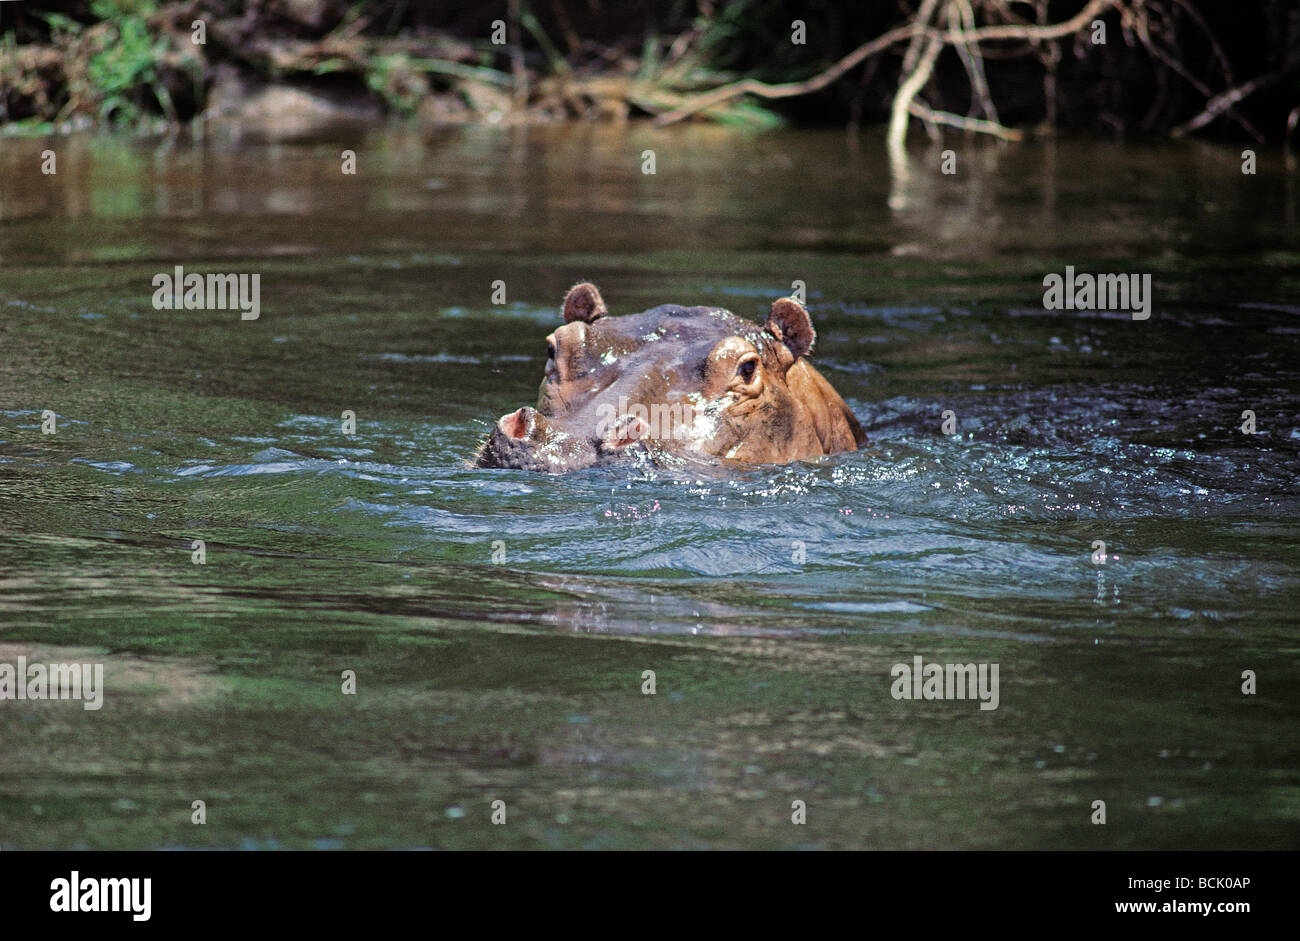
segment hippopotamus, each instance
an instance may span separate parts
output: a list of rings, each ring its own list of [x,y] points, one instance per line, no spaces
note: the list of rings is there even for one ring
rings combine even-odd
[[[660,464],[675,458],[776,465],[854,450],[867,442],[860,423],[838,393],[807,359],[816,337],[807,309],[792,296],[775,300],[763,327],[716,307],[664,305],[636,314],[611,317],[596,286],[583,282],[568,290],[562,309],[564,324],[547,337],[547,364],[536,407],[524,406],[499,418],[473,460],[483,468],[513,468],[559,473],[634,457]]]

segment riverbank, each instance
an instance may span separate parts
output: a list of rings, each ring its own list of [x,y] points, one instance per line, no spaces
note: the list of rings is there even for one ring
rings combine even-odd
[[[1300,124],[1300,12],[1275,3],[1232,16],[1186,1],[1168,7],[1160,0],[1090,0],[1025,21],[1006,3],[981,6],[978,18],[964,0],[924,0],[910,13],[829,8],[809,12],[781,0],[738,0],[720,5],[631,2],[608,11],[598,2],[533,4],[512,0],[499,9],[451,1],[432,13],[396,1],[351,6],[331,0],[267,0],[263,2],[87,0],[51,8],[27,3],[0,9],[0,126],[6,134],[42,134],[109,126],[150,130],[217,126],[254,139],[293,140],[343,127],[397,119],[432,125],[651,120],[660,125],[694,117],[758,130],[793,123],[890,124],[892,141],[901,139],[913,119],[934,139],[954,131],[1013,139],[1066,131],[1109,137],[1204,135],[1264,144],[1282,141]]]
[[[128,10],[111,2],[91,2],[91,8],[106,17],[86,24],[56,12],[43,15],[47,33],[36,42],[19,44],[11,31],[0,49],[1,116],[6,133],[41,134],[117,124],[155,130],[198,122],[231,128],[254,139],[292,139],[397,117],[429,124],[538,124],[577,120],[619,120],[661,113],[683,104],[694,87],[714,85],[728,73],[687,74],[697,67],[682,43],[668,61],[631,55],[628,46],[578,42],[568,55],[561,57],[532,14],[523,15],[517,28],[534,38],[543,50],[525,53],[503,21],[489,23],[477,39],[428,28],[391,35],[374,34],[375,22],[351,8],[334,22],[335,6],[326,2],[292,4],[283,18],[210,16],[205,3],[132,4]],[[744,102],[711,111],[712,119],[766,128],[780,122],[775,116]]]

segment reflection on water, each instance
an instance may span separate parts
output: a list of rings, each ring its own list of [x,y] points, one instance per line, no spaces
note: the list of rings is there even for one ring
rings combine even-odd
[[[757,135],[693,128],[387,133],[308,146],[229,149],[97,137],[56,141],[58,173],[40,174],[42,142],[6,141],[0,174],[0,653],[101,657],[108,679],[105,709],[92,714],[57,703],[0,703],[0,846],[9,847],[1295,847],[1300,830],[1296,627],[1300,432],[1300,297],[1294,181],[1271,154],[1247,177],[1231,149],[1045,142],[1013,147],[955,145],[957,174],[941,174],[942,150],[920,148],[891,168],[880,140],[809,131]],[[824,462],[725,473],[599,468],[557,478],[465,466],[491,418],[534,398],[563,290],[581,278],[596,281],[615,315],[669,302],[716,304],[753,318],[803,280],[819,335],[817,362],[863,420],[871,446]],[[1042,277],[1065,268],[1153,274],[1153,318],[1043,310]],[[999,662],[1000,708],[890,698],[889,667],[919,655],[932,662]],[[260,273],[263,313],[153,310],[151,276],[178,263],[190,271]],[[221,826],[190,826],[191,800],[221,808]],[[487,824],[492,799],[511,806],[510,827]],[[808,826],[789,824],[794,799],[809,801]],[[1087,823],[1096,799],[1109,803],[1105,828]],[[357,671],[358,696],[340,694],[341,671]],[[1257,671],[1259,694],[1242,696],[1241,671]],[[341,173],[341,150],[356,149],[358,174]],[[644,149],[656,149],[657,174],[640,173]],[[342,411],[357,413],[357,435],[341,433]],[[643,671],[655,670],[657,695],[642,696]],[[1255,412],[1258,434],[1241,434],[1243,410]],[[57,414],[57,434],[40,434],[45,409]]]

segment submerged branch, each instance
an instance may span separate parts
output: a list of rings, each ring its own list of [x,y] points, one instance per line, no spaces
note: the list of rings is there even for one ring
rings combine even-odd
[[[929,80],[939,53],[943,47],[943,40],[935,33],[929,39],[913,71],[901,84],[893,102],[887,140],[887,146],[891,152],[897,151],[901,153],[904,147],[909,109],[918,93]]]

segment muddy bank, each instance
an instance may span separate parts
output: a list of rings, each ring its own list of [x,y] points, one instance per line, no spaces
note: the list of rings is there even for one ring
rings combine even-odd
[[[110,4],[89,4],[89,23],[56,12],[41,16],[42,29],[9,21],[8,40],[0,49],[0,122],[11,129],[43,132],[113,124],[162,127],[196,122],[252,139],[292,140],[398,117],[434,124],[547,122],[577,119],[624,119],[643,102],[655,111],[678,105],[683,97],[636,80],[638,61],[616,49],[603,48],[589,61],[581,43],[573,60],[541,60],[503,42],[506,33],[488,23],[476,39],[424,27],[397,35],[374,35],[375,19],[328,0],[287,0],[277,3],[243,5],[194,2],[132,5],[130,12]],[[95,9],[112,17],[93,21]]]

